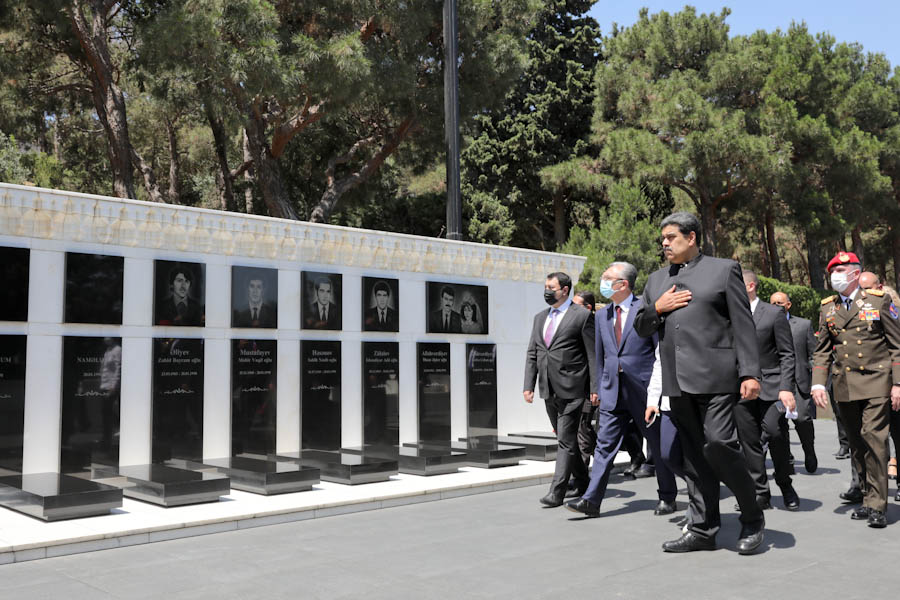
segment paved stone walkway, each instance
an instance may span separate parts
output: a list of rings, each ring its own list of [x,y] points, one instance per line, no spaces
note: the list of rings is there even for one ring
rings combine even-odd
[[[767,512],[766,548],[755,556],[740,556],[733,550],[739,528],[731,496],[723,490],[723,526],[717,551],[678,555],[662,554],[659,543],[680,535],[673,518],[652,516],[656,480],[626,481],[615,475],[600,519],[583,520],[563,509],[543,509],[537,504],[544,487],[530,487],[433,502],[71,556],[0,566],[0,598],[174,598],[396,599],[401,598],[684,598],[692,600],[734,598],[812,600],[892,597],[897,586],[895,572],[900,556],[900,506],[891,500],[888,528],[876,531],[849,519],[849,507],[841,504],[836,494],[847,488],[849,463],[832,458],[837,445],[832,421],[817,421],[820,470],[814,476],[804,473],[800,445],[792,445],[799,462],[795,486],[802,499],[800,513],[783,511],[780,493],[773,487],[775,509]],[[687,496],[681,491],[678,516],[682,515]]]

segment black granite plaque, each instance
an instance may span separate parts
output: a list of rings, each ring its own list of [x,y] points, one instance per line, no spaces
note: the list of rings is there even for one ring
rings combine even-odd
[[[451,400],[450,343],[417,343],[418,405],[418,417],[419,437],[420,441],[432,441],[447,442],[450,438]]]
[[[467,434],[469,438],[498,435],[497,424],[497,383],[496,344],[466,344],[466,364],[468,419]]]
[[[202,339],[158,338],[154,340],[153,387],[152,463],[161,463],[171,458],[198,460],[202,458],[204,365],[204,343]]]
[[[29,249],[24,248],[0,247],[0,298],[0,321],[27,321],[28,313],[28,298],[30,255]]]
[[[66,253],[65,323],[78,323],[122,324],[124,257],[112,256],[76,253]]]
[[[276,428],[276,390],[277,340],[260,340],[234,339],[232,343],[232,455],[250,452],[266,455],[275,452]]]
[[[21,335],[0,335],[0,470],[20,472],[22,467],[24,422],[26,355],[27,336]]]
[[[307,272],[303,271],[301,276],[302,280],[302,321],[304,329],[333,330],[342,330],[342,275],[333,273]]]
[[[155,289],[154,324],[164,326],[205,326],[205,264],[156,260],[155,265]]]
[[[436,333],[488,334],[488,286],[434,282],[427,282],[427,333]]]
[[[121,338],[107,337],[65,337],[63,341],[63,363],[61,445],[60,468],[62,473],[89,473],[93,465],[118,465],[119,451],[119,428],[122,350]]]
[[[234,266],[232,270],[232,326],[243,328],[277,328],[278,294],[278,269]]]
[[[363,310],[362,317],[363,331],[399,332],[399,284],[397,279],[362,277],[362,306]]]
[[[362,354],[363,372],[363,445],[392,446],[399,444],[399,351],[397,342],[363,342]]]
[[[302,449],[339,450],[341,443],[341,349],[339,341],[313,341],[303,340],[301,344],[301,413]]]

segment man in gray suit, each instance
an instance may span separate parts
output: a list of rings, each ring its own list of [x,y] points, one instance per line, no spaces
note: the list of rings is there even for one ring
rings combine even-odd
[[[817,344],[810,320],[790,314],[790,309],[792,305],[788,294],[784,292],[776,292],[770,296],[770,302],[785,309],[792,336],[795,360],[795,396],[797,417],[794,421],[794,426],[804,452],[804,465],[807,472],[812,473],[817,470],[818,462],[814,447],[815,433],[812,415],[814,409],[810,393],[812,356]]]
[[[760,372],[755,330],[739,264],[734,261],[705,256],[699,250],[701,227],[696,215],[680,212],[668,216],[661,223],[662,247],[670,265],[651,274],[645,287],[642,304],[634,321],[634,330],[644,338],[658,332],[662,374],[662,394],[670,397],[672,413],[683,446],[685,475],[690,499],[687,531],[679,539],[663,543],[663,551],[684,552],[715,549],[717,534],[720,528],[719,481],[723,482],[731,489],[740,506],[742,527],[737,547],[741,554],[753,553],[763,542],[764,516],[756,501],[754,485],[739,443],[734,418],[734,408],[738,398],[753,399],[759,395]]]
[[[792,468],[790,462],[790,453],[785,415],[785,410],[793,412],[795,405],[793,393],[795,386],[795,374],[794,351],[790,329],[783,309],[760,300],[757,295],[758,278],[754,272],[745,269],[742,274],[756,331],[762,380],[760,394],[757,399],[741,399],[735,409],[735,417],[742,448],[756,485],[756,500],[762,510],[771,508],[771,494],[767,478],[765,459],[761,438],[766,437],[774,468],[774,478],[782,493],[785,509],[792,511],[799,510],[799,498],[791,483]]]
[[[563,272],[548,274],[545,285],[544,299],[551,307],[537,313],[534,318],[531,336],[527,349],[523,395],[526,402],[533,402],[535,382],[538,381],[541,395],[556,412],[556,429],[558,444],[555,473],[548,494],[539,501],[548,507],[562,506],[568,481],[571,474],[579,497],[587,489],[589,481],[588,472],[577,445],[577,431],[584,399],[588,394],[593,404],[597,399],[594,315],[583,307],[573,303],[570,297],[572,286],[571,278]]]

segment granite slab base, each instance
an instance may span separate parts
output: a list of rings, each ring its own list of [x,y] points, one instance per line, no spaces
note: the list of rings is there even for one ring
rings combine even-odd
[[[220,496],[228,495],[230,491],[230,483],[228,477],[217,473],[196,472],[183,466],[159,464],[145,464],[119,467],[93,467],[92,478],[121,488],[126,497],[165,507],[171,507],[219,501]]]
[[[553,440],[556,440],[557,438],[555,433],[551,431],[527,431],[523,432],[509,433],[508,436],[513,437],[536,438],[541,438]]]
[[[524,459],[547,462],[555,460],[558,448],[558,442],[555,437],[551,439],[532,437],[504,436],[480,436],[477,438],[460,438],[460,441],[475,440],[484,440],[507,445],[521,446],[526,449]]]
[[[205,471],[211,470],[228,477],[232,488],[257,494],[268,495],[307,491],[320,482],[320,472],[318,468],[283,461],[279,461],[255,455],[238,455],[238,456],[209,459],[205,459],[201,462],[187,461],[169,461],[173,462],[182,462],[187,468]]]
[[[402,446],[369,446],[341,448],[343,452],[354,454],[362,454],[372,457],[379,457],[397,461],[399,472],[413,475],[426,476],[456,473],[460,468],[469,465],[467,455],[463,452],[452,450],[417,448]]]
[[[399,473],[398,461],[382,457],[356,454],[340,451],[310,450],[303,450],[299,452],[283,453],[277,454],[274,458],[280,461],[286,461],[318,469],[322,480],[349,485],[380,482],[389,480],[391,476]]]
[[[431,441],[404,444],[404,446],[428,450],[453,451],[466,453],[468,465],[483,468],[492,468],[516,465],[525,458],[525,447],[504,444],[478,438],[468,441],[451,442]]]
[[[80,478],[54,472],[45,472],[25,475],[17,474],[0,477],[0,506],[19,512],[44,521],[55,521],[108,514],[111,510],[122,506],[123,496],[122,490],[116,487]]]

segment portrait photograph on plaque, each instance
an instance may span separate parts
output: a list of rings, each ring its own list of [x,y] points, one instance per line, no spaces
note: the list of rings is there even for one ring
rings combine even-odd
[[[26,357],[27,335],[0,335],[0,476],[21,472],[23,457]]]
[[[341,346],[339,341],[320,341],[302,340],[301,346],[301,446],[305,449],[328,450],[338,450],[341,445]]]
[[[154,324],[165,326],[193,326],[202,327],[205,323],[205,264],[197,263],[155,260],[155,289]]]
[[[4,282],[0,288],[0,321],[27,321],[28,315],[28,300],[30,257],[30,250],[26,248],[0,247],[0,281]]]
[[[60,472],[71,474],[90,474],[92,465],[119,466],[119,434],[122,349],[120,337],[80,337],[68,336],[63,338],[63,364]]]
[[[363,314],[362,331],[399,332],[399,283],[397,279],[384,278],[362,277],[362,301]]]
[[[232,456],[249,453],[266,455],[275,453],[277,396],[276,395],[277,365],[277,340],[266,340],[234,339],[232,345]]]
[[[152,377],[152,461],[157,464],[173,458],[202,460],[204,367],[204,339],[154,338]]]
[[[451,394],[450,343],[417,343],[418,421],[419,441],[446,442],[450,440],[451,426]]]
[[[488,286],[436,282],[427,282],[427,333],[488,334]]]
[[[239,328],[277,328],[278,292],[278,269],[234,266],[232,270],[232,327]]]
[[[498,433],[497,424],[497,348],[496,344],[466,344],[466,368],[468,419],[467,434],[469,438],[488,436],[496,437]]]
[[[367,446],[395,446],[399,444],[399,346],[397,342],[362,342],[363,385],[363,444]]]
[[[67,252],[66,259],[65,321],[66,323],[122,324],[123,290],[124,258],[120,256],[112,256]]]
[[[333,273],[308,272],[304,271],[301,276],[302,282],[302,317],[303,329],[330,330],[342,330],[341,302],[342,296],[342,275]]]

